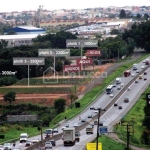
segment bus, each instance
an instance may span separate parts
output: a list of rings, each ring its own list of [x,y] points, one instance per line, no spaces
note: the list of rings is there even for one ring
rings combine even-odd
[[[53,129],[46,129],[44,133],[45,133],[45,137],[52,137],[53,135]]]
[[[113,91],[113,85],[109,85],[106,89],[106,93],[109,94],[111,94]]]

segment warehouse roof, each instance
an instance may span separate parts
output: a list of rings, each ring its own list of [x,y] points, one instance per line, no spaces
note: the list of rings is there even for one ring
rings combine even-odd
[[[35,38],[39,35],[46,35],[44,34],[23,34],[25,35],[21,34],[23,35],[0,35],[0,40],[3,39],[3,40],[14,39],[14,40],[17,39],[28,39],[29,38],[30,39]]]
[[[16,27],[28,30],[43,30],[43,28],[39,28],[32,26],[18,26]]]

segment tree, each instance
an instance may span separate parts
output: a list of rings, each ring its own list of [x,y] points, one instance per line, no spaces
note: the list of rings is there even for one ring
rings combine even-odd
[[[119,17],[122,18],[126,18],[126,13],[124,9],[123,8],[120,12],[120,13]]]
[[[140,17],[142,16],[138,13],[136,17],[138,19],[142,18]]]
[[[120,34],[119,30],[118,29],[114,29],[109,33],[112,35],[116,35]]]
[[[11,105],[14,100],[15,102],[16,98],[16,93],[14,92],[9,92],[3,96],[5,102],[7,102]]]
[[[71,108],[72,110],[72,105],[75,100],[78,99],[78,96],[72,93],[72,94],[69,95],[69,97],[71,104]]]
[[[62,112],[64,112],[66,103],[66,100],[63,98],[58,98],[60,99],[56,99],[54,103],[54,107],[56,111],[57,115],[58,114]]]

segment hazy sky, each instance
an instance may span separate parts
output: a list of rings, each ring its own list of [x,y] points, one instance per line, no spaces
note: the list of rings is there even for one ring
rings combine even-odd
[[[12,11],[37,10],[37,7],[38,9],[39,5],[43,5],[43,8],[48,10],[63,9],[80,9],[89,8],[100,7],[117,6],[150,6],[150,0],[1,0],[0,7],[0,12],[10,12]]]

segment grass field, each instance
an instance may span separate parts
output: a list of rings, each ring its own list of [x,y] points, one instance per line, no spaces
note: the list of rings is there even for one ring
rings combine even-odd
[[[126,146],[125,144],[117,142],[114,140],[106,136],[101,136],[98,140],[101,144],[102,142],[102,149],[105,150],[125,150]],[[95,141],[94,142],[95,144]]]
[[[41,93],[39,94],[53,93],[57,93],[55,94],[60,93],[58,94],[64,93],[62,94],[67,93],[71,90],[69,87],[62,88],[60,87],[61,88],[57,87],[52,87],[54,88],[50,87],[40,87],[34,88],[36,87],[32,88],[13,88],[15,87],[11,88],[2,88],[1,86],[0,90],[0,94],[7,94],[9,92],[14,92],[24,94],[33,94],[33,93],[37,94]]]
[[[150,86],[141,96],[140,98],[134,106],[122,120],[123,125],[124,124],[128,124],[127,123],[131,125],[134,125],[134,127],[130,127],[130,131],[133,132],[131,135],[130,141],[133,145],[143,147],[145,147],[145,145],[142,145],[141,142],[141,137],[142,133],[145,128],[142,124],[144,117],[144,108],[146,104],[146,93],[150,93]],[[118,135],[122,140],[126,141],[126,130],[125,126],[123,126],[119,125],[117,130],[118,134]]]

